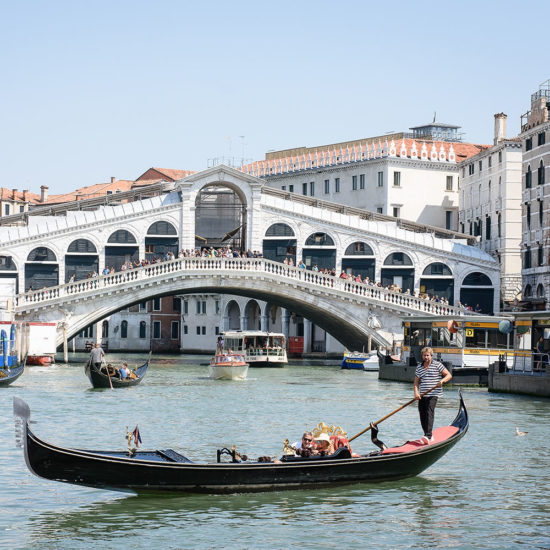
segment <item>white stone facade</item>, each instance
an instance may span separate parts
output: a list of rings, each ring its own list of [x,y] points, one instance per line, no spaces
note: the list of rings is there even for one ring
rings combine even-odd
[[[459,232],[479,237],[478,246],[499,261],[501,266],[501,300],[513,300],[521,291],[521,262],[520,253],[521,231],[521,170],[522,154],[520,141],[503,139],[491,148],[459,164],[460,173],[459,190],[460,195]]]

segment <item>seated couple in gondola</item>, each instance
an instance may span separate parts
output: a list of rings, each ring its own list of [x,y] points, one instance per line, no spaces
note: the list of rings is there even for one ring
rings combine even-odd
[[[347,447],[352,455],[352,457],[359,457],[360,455],[353,454],[351,448],[347,439],[340,436],[330,436],[326,433],[321,433],[315,438],[312,433],[308,431],[303,434],[301,441],[296,442],[292,446],[295,450],[295,455],[304,457],[315,456],[327,456],[332,454],[338,449],[342,447]]]
[[[101,372],[110,376],[114,376],[122,380],[127,379],[136,378],[136,375],[134,371],[129,370],[127,362],[124,362],[121,367],[114,366],[110,363],[101,367]]]

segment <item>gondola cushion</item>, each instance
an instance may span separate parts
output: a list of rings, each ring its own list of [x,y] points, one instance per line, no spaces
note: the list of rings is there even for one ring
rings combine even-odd
[[[458,432],[458,428],[454,426],[445,426],[434,429],[432,434],[433,438],[433,442],[430,444],[438,443],[447,440]],[[426,443],[422,442],[422,440],[417,440],[413,441],[408,441],[402,446],[385,449],[382,454],[399,453],[404,453],[414,451],[426,446]]]

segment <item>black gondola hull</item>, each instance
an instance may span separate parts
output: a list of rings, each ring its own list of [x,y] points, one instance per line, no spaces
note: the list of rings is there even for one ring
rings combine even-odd
[[[131,378],[121,379],[116,376],[109,376],[97,369],[97,367],[89,360],[85,368],[85,373],[94,388],[123,388],[135,386],[141,383],[146,373],[150,360],[150,354],[147,362],[136,369],[136,378]]]
[[[180,461],[174,461],[168,456],[172,451],[137,452],[133,458],[124,452],[91,451],[61,448],[42,441],[33,434],[26,422],[24,442],[26,462],[30,470],[38,476],[52,480],[98,488],[135,492],[158,491],[199,492],[218,493],[260,491],[323,486],[329,484],[340,484],[392,480],[416,476],[428,468],[449,451],[465,434],[468,428],[468,416],[461,397],[461,408],[453,424],[458,430],[454,435],[442,442],[424,446],[413,452],[369,455],[358,458],[336,459],[332,458],[300,459],[295,461],[278,463],[251,462],[203,464],[190,462],[182,456]]]
[[[6,376],[0,378],[0,387],[9,385],[16,381],[23,373],[25,365],[24,363],[20,365],[11,368],[9,372],[3,371],[6,375]]]

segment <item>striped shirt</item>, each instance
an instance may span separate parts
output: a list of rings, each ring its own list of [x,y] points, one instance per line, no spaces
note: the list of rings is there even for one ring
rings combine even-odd
[[[428,368],[425,368],[423,363],[418,366],[415,371],[415,377],[420,378],[419,391],[420,394],[436,385],[443,377],[442,372],[446,367],[439,361],[432,360]],[[425,397],[441,396],[443,392],[440,386],[424,396]]]

